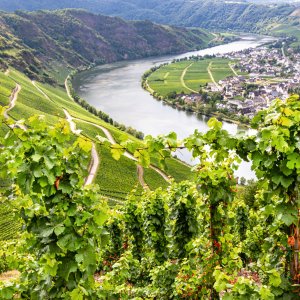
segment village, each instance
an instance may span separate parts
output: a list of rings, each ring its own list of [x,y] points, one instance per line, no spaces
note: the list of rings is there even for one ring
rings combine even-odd
[[[218,101],[215,106],[218,111],[226,112],[240,116],[244,116],[250,119],[259,111],[266,108],[270,105],[271,101],[278,98],[284,100],[288,98],[292,90],[300,87],[300,54],[295,54],[285,53],[283,41],[283,48],[273,48],[263,47],[241,51],[224,55],[217,55],[217,57],[230,59],[234,61],[232,65],[232,69],[235,75],[219,81],[208,83],[205,89],[209,94],[216,93],[220,94],[222,100]],[[193,95],[186,95],[185,100],[186,103],[191,101],[195,102],[201,99],[200,95],[195,94]]]

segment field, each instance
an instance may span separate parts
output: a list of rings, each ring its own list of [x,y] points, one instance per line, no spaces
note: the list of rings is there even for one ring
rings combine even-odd
[[[215,58],[217,59],[208,59],[197,61],[183,61],[169,64],[160,68],[149,76],[148,81],[149,87],[161,96],[166,96],[172,92],[180,93],[183,92],[187,94],[199,92],[200,88],[213,81],[214,80],[217,82],[229,76],[233,76],[234,74],[229,65],[232,61],[225,59]],[[209,69],[213,77],[210,76]]]

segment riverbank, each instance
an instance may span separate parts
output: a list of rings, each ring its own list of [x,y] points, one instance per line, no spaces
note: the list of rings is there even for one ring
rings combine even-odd
[[[144,89],[151,94],[155,100],[159,101],[163,101],[166,105],[171,106],[174,110],[174,108],[178,110],[192,113],[196,115],[201,115],[206,117],[209,118],[215,117],[216,118],[220,121],[226,122],[232,124],[234,124],[240,127],[250,128],[250,127],[249,123],[244,123],[240,121],[232,119],[229,118],[221,115],[222,113],[217,111],[209,113],[202,112],[198,111],[195,109],[184,106],[174,103],[171,101],[165,98],[161,98],[154,96],[152,92],[150,92],[153,91],[150,87]]]
[[[196,129],[200,132],[204,132],[208,130],[207,122],[208,118],[204,115],[200,115],[186,111],[175,109],[162,101],[153,101],[153,97],[141,87],[141,77],[144,72],[155,66],[188,56],[223,54],[257,47],[269,41],[265,36],[250,35],[242,39],[242,40],[224,45],[203,50],[186,53],[176,56],[167,56],[131,61],[125,61],[103,65],[87,71],[79,72],[74,78],[72,84],[75,91],[81,98],[85,99],[92,106],[108,114],[112,118],[117,121],[137,129],[148,135],[157,136],[161,134],[168,134],[171,132],[176,132],[179,139],[184,139],[193,133]],[[223,128],[233,134],[240,130],[239,126],[235,123],[223,121]],[[191,165],[191,156],[188,152],[180,151],[177,157]],[[248,179],[253,178],[252,174],[250,168],[243,166],[238,176],[244,176]]]
[[[249,118],[244,116],[234,115],[231,111],[221,110],[216,108],[216,103],[221,103],[223,100],[220,89],[213,76],[217,76],[219,80],[224,79],[229,76],[236,76],[237,72],[233,69],[231,60],[227,59],[217,58],[213,56],[208,56],[204,57],[199,57],[185,58],[173,61],[169,64],[163,64],[154,67],[144,73],[142,77],[142,84],[143,89],[150,93],[156,100],[161,101],[172,107],[177,109],[211,117],[215,117],[222,121],[226,121],[238,125],[249,125]],[[207,91],[210,84],[216,91],[212,92]]]

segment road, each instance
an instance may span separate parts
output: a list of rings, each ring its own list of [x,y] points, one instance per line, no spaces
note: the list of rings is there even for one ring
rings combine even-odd
[[[188,70],[194,63],[192,63],[184,69],[181,75],[180,80],[182,86],[188,90],[189,90],[194,93],[198,93],[198,91],[196,91],[188,87],[185,83],[184,78],[186,74],[186,73]]]
[[[228,64],[233,73],[237,76],[239,76],[239,75],[233,67],[232,64],[228,63],[230,64]]]
[[[212,62],[210,62],[208,68],[207,66],[207,71],[211,79],[211,80],[217,88],[220,92],[221,90],[221,88],[217,83],[214,78],[210,68],[211,68],[212,64]]]

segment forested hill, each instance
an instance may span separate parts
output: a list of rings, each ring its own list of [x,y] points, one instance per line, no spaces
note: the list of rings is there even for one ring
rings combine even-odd
[[[215,37],[206,31],[198,29],[188,29],[159,25],[146,21],[125,21],[118,17],[109,17],[101,15],[96,15],[82,10],[66,9],[68,10],[44,11],[32,12],[0,13],[0,59],[2,67],[8,64],[24,72],[31,77],[39,79],[43,78],[50,82],[51,70],[56,70],[90,65],[92,63],[112,62],[118,60],[139,58],[149,56],[183,52],[193,49],[205,47]]]
[[[46,0],[2,0],[0,4],[0,9],[6,10],[25,9],[29,10],[62,8],[65,7],[82,8],[107,15],[121,16],[127,19],[141,20],[148,19],[155,22],[166,24],[173,24],[185,26],[198,26],[211,29],[224,30],[231,29],[235,30],[252,31],[258,27],[261,28],[266,24],[275,23],[280,20],[288,18],[295,10],[296,6],[285,4],[281,2],[275,1],[278,5],[274,4],[266,5],[258,5],[245,0],[241,1],[209,0],[196,0],[192,1],[188,0],[120,0]],[[271,2],[262,1],[258,4],[267,4]]]

